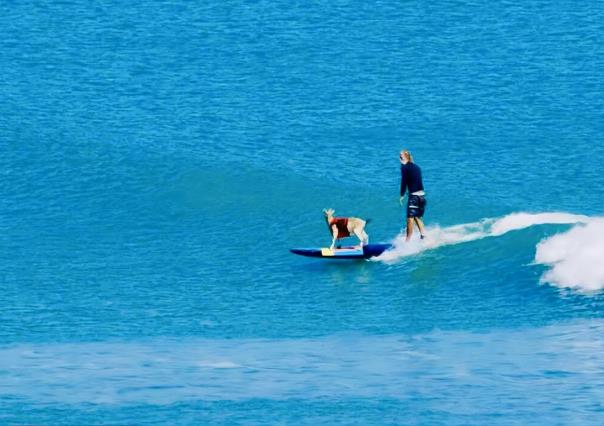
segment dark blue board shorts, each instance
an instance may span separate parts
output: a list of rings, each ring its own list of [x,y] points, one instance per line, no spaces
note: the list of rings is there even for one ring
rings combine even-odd
[[[407,209],[407,217],[412,218],[416,217],[418,218],[422,218],[424,214],[427,202],[424,196],[414,195],[409,195]]]

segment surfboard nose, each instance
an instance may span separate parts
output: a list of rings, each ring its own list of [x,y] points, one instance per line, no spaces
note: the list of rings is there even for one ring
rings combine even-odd
[[[289,250],[291,253],[301,255],[307,255],[310,251],[309,249],[297,248],[293,248]]]

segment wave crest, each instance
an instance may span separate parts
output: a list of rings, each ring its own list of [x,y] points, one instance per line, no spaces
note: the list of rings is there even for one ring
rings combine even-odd
[[[577,226],[566,232],[552,236],[542,241],[536,246],[535,263],[547,265],[550,269],[541,276],[541,283],[549,283],[558,287],[572,288],[584,292],[591,292],[598,291],[604,288],[604,218],[595,218],[583,226]]]
[[[419,240],[416,232],[416,238],[406,243],[404,232],[396,236],[392,243],[394,248],[375,259],[386,262],[392,262],[404,257],[416,254],[420,252],[437,248],[443,246],[474,241],[488,237],[497,237],[512,231],[523,229],[534,225],[551,224],[569,224],[586,223],[590,220],[588,216],[565,213],[541,213],[535,214],[519,212],[510,214],[500,218],[488,218],[475,222],[446,227],[434,226],[427,228],[427,234],[425,240]]]
[[[402,258],[444,246],[468,242],[490,237],[497,237],[507,233],[537,225],[552,224],[563,224],[578,225],[566,232],[555,235],[540,242],[536,247],[535,263],[545,265],[551,268],[541,276],[541,282],[588,292],[604,289],[604,218],[591,218],[587,216],[558,212],[541,213],[535,214],[521,212],[510,214],[500,218],[488,218],[475,222],[445,227],[435,226],[427,228],[427,234],[425,240],[420,240],[417,237],[406,243],[404,233],[398,234],[392,242],[394,248],[374,260],[393,263]]]

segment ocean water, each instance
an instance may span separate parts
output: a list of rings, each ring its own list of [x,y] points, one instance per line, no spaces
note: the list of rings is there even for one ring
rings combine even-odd
[[[32,1],[0,3],[0,424],[262,424],[602,424],[604,420],[604,139],[604,2],[489,2],[237,2],[228,0],[210,3],[169,1],[116,2]],[[371,218],[370,241],[395,242],[395,250],[373,261],[331,262],[293,256],[290,247],[326,246],[330,241],[320,210],[332,206],[338,214]],[[426,241],[402,242],[403,210],[398,204],[399,150],[409,148],[423,171],[428,200]]]

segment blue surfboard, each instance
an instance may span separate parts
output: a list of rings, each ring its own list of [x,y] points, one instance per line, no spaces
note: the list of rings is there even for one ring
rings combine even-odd
[[[385,251],[392,248],[392,244],[386,243],[382,243],[378,244],[370,244],[366,245],[361,248],[357,247],[345,247],[332,249],[328,248],[294,248],[290,249],[291,252],[298,255],[309,257],[336,259],[366,259],[380,255]]]

